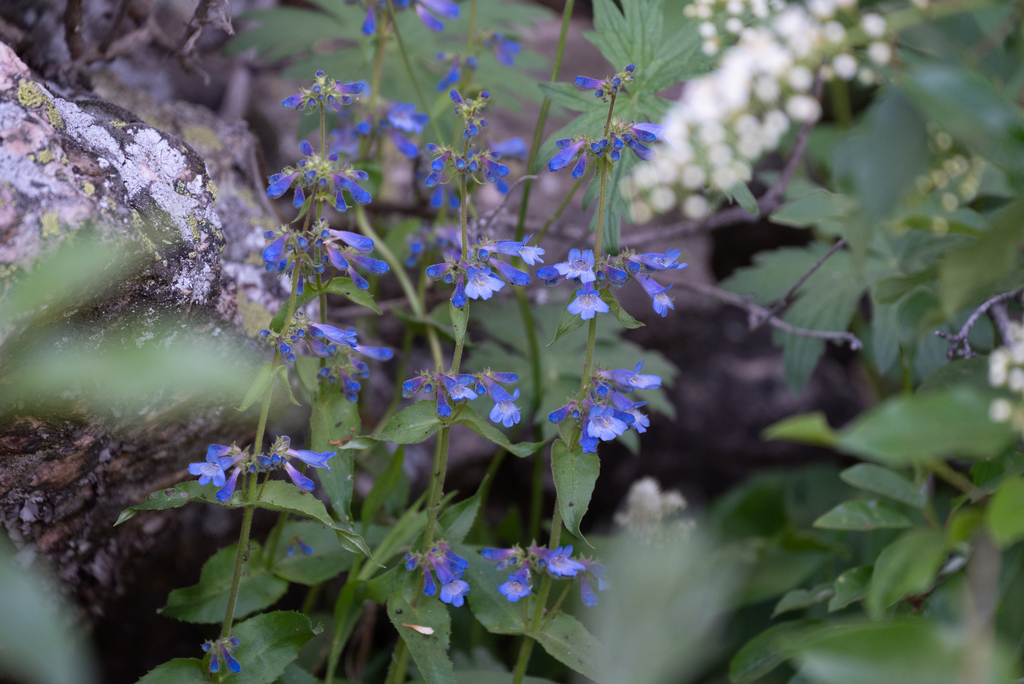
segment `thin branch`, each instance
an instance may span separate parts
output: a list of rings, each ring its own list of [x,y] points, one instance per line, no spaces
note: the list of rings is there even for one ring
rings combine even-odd
[[[936,335],[950,342],[950,347],[947,352],[947,358],[952,359],[957,356],[968,358],[976,355],[971,348],[968,339],[969,333],[981,317],[997,304],[1001,304],[1020,297],[1024,291],[1024,288],[995,295],[981,304],[970,316],[956,335],[939,330],[934,331]]]
[[[810,134],[817,122],[805,122],[798,133],[789,158],[774,183],[758,200],[758,212],[752,215],[740,206],[734,206],[697,221],[683,221],[670,226],[665,226],[625,236],[619,241],[622,247],[633,247],[657,240],[662,239],[696,234],[739,223],[752,223],[757,222],[768,216],[784,203],[784,195],[799,165],[807,146]],[[813,92],[815,98],[820,99],[823,87],[823,80],[819,69]]]
[[[524,175],[515,181],[504,195],[500,203],[494,208],[483,214],[478,220],[474,222],[473,230],[479,233],[489,229],[494,219],[503,209],[511,196],[514,189],[528,180],[538,179],[538,175]]]
[[[749,298],[726,291],[712,286],[686,281],[677,281],[676,285],[711,297],[746,310],[748,314],[748,321],[752,330],[764,323],[788,333],[799,336],[835,342],[845,342],[853,351],[863,348],[863,342],[852,333],[843,331],[834,331],[814,330],[798,327],[786,322],[771,314],[767,308],[754,304]]]
[[[1015,343],[1012,328],[1012,322],[1005,302],[999,302],[991,307],[988,313],[998,331],[1003,344],[1009,346]]]
[[[787,309],[795,293],[819,267],[846,244],[845,237],[838,241],[792,286],[788,290],[781,299],[780,299],[767,310],[765,320],[770,317],[779,315]],[[755,327],[760,327],[765,322],[762,319]]]

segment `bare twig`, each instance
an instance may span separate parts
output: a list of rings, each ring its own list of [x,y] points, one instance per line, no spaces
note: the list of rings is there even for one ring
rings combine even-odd
[[[853,350],[860,350],[864,345],[859,338],[850,332],[836,331],[813,330],[798,327],[786,322],[771,314],[767,308],[754,304],[749,298],[726,291],[712,286],[686,281],[677,281],[676,285],[711,297],[746,310],[748,314],[748,322],[752,330],[764,323],[790,334],[835,342],[844,342]]]
[[[817,269],[821,267],[823,263],[843,247],[846,243],[845,237],[838,241],[792,286],[788,290],[781,299],[780,299],[767,310],[765,319],[759,322],[755,327],[759,327],[770,317],[779,315],[787,309],[795,293]]]
[[[526,181],[538,178],[538,175],[524,175],[515,181],[504,195],[501,201],[496,207],[481,215],[479,219],[474,222],[473,230],[479,233],[489,229],[494,219],[504,208],[512,194],[513,190]]]
[[[805,122],[797,134],[790,156],[775,182],[758,200],[758,212],[752,215],[740,206],[734,206],[697,221],[685,221],[625,236],[619,241],[622,247],[633,247],[657,240],[662,239],[696,234],[739,223],[752,223],[762,220],[783,204],[783,197],[799,165],[807,146],[810,134],[817,122]],[[823,80],[819,69],[813,92],[814,96],[819,99],[823,88]]]
[[[979,319],[993,307],[999,304],[1004,304],[1009,301],[1017,298],[1024,294],[1024,287],[1019,289],[995,295],[984,302],[971,314],[958,333],[954,334],[939,330],[934,331],[936,335],[950,342],[950,347],[947,352],[947,358],[952,359],[957,356],[969,358],[975,355],[968,340],[969,333]],[[1000,335],[1004,332],[1000,328]]]
[[[113,42],[120,27],[126,15],[132,0],[120,0],[120,4],[109,29],[97,49],[98,53],[101,55],[105,54],[107,50]]]
[[[1014,344],[1014,340],[1012,330],[1012,322],[1009,316],[1007,306],[1005,302],[999,302],[991,307],[988,313],[998,331],[1003,344],[1008,346]]]

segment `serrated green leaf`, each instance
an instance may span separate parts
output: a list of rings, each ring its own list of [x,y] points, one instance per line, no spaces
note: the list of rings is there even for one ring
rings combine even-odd
[[[834,591],[833,585],[827,583],[818,585],[811,589],[798,589],[788,592],[777,602],[772,614],[772,618],[784,613],[804,609],[822,602],[833,597]]]
[[[745,182],[738,182],[724,192],[726,196],[734,201],[742,207],[746,212],[752,216],[758,216],[760,212],[757,200]]]
[[[441,536],[450,544],[461,544],[475,522],[480,506],[480,492],[465,500],[452,505],[445,509],[438,519],[437,524],[441,531]]]
[[[351,565],[355,555],[341,546],[333,530],[313,521],[289,521],[284,526],[270,571],[274,575],[290,582],[312,586],[328,580],[347,570]],[[308,555],[297,545],[296,538],[312,549],[312,553]]]
[[[249,388],[241,404],[236,410],[240,411],[244,411],[250,407],[257,399],[263,396],[273,379],[272,363],[268,362],[261,368],[253,382]]]
[[[944,535],[940,532],[928,530],[908,533],[882,550],[875,563],[872,579],[865,598],[870,613],[877,618],[883,614],[884,610],[909,594],[918,594],[927,591],[932,585],[938,572],[946,558],[946,547]]]
[[[570,313],[567,309],[563,309],[561,316],[560,316],[554,338],[547,345],[549,348],[557,340],[573,332],[583,326],[585,322],[579,315]]]
[[[921,488],[916,487],[903,475],[885,467],[871,464],[858,464],[841,472],[839,476],[842,480],[855,487],[886,496],[897,501],[922,510],[927,506],[927,496]]]
[[[986,511],[986,519],[989,531],[993,539],[1001,546],[1008,546],[1024,538],[1024,480],[1020,477],[1010,477],[1003,481],[993,496]]]
[[[297,405],[302,405],[296,399],[293,393],[289,379],[287,366],[279,365],[275,373],[278,379],[284,387],[292,404]]]
[[[896,397],[863,414],[841,431],[836,447],[844,452],[892,465],[933,460],[952,455],[973,458],[991,458],[1000,454],[1013,442],[1015,436],[1009,425],[991,422],[988,415],[989,400],[971,388],[961,387],[922,395]]]
[[[233,577],[234,565],[238,548],[237,543],[218,551],[204,563],[198,584],[173,590],[168,597],[167,602],[160,612],[167,617],[190,623],[218,623],[224,619]],[[285,594],[289,582],[271,575],[260,561],[260,545],[251,541],[249,559],[244,565],[234,614],[240,618],[273,605]]]
[[[512,603],[497,591],[497,587],[505,581],[510,572],[507,568],[503,571],[495,570],[495,564],[482,558],[476,550],[461,545],[452,545],[455,551],[469,562],[463,578],[472,587],[467,596],[471,611],[475,617],[488,632],[495,634],[520,634],[524,632],[524,613],[520,603]],[[533,601],[531,595],[527,600]]]
[[[934,282],[938,275],[938,270],[934,266],[913,274],[904,276],[894,276],[880,280],[874,288],[873,298],[877,303],[884,304],[894,303],[913,291],[919,288]]]
[[[873,566],[859,566],[845,571],[836,579],[833,585],[835,594],[830,600],[828,606],[829,612],[834,612],[842,609],[855,602],[863,599],[870,583],[873,570]]]
[[[593,680],[601,681],[603,672],[607,672],[606,650],[587,630],[578,620],[560,611],[551,618],[543,631],[528,633],[553,657],[574,670]]]
[[[452,684],[454,680],[453,666],[447,654],[447,650],[451,634],[451,619],[447,609],[440,601],[432,600],[421,601],[415,608],[398,593],[394,593],[388,598],[387,605],[388,616],[400,636],[405,642],[426,684]],[[405,625],[415,625],[433,630],[432,634],[425,634]]]
[[[358,404],[348,401],[339,388],[331,387],[316,397],[311,403],[310,428],[310,449],[318,452],[337,450],[337,454],[330,459],[331,471],[318,471],[318,477],[329,499],[336,518],[344,525],[350,525],[352,521],[351,506],[353,487],[353,457],[352,450],[369,448],[374,442],[361,438],[350,439],[339,446],[337,442],[359,433],[361,426]]]
[[[372,310],[379,315],[383,314],[370,292],[357,288],[350,278],[336,277],[324,286],[323,291],[344,296],[354,303]]]
[[[138,511],[151,510],[164,510],[181,507],[193,501],[218,504],[216,497],[218,488],[211,484],[203,486],[196,481],[188,481],[167,489],[150,494],[143,503],[124,509],[120,514],[114,526],[120,525],[134,516]]]
[[[855,205],[853,201],[844,195],[831,193],[824,189],[818,188],[812,192],[784,205],[770,216],[773,223],[803,228],[815,226],[823,221],[841,219],[845,218]]]
[[[763,431],[762,438],[768,441],[781,440],[810,444],[825,447],[832,447],[836,442],[838,435],[829,425],[823,411],[817,411],[811,413],[794,416],[782,420],[770,426]]]
[[[817,519],[814,523],[814,527],[822,529],[843,530],[858,530],[865,531],[874,529],[893,528],[908,528],[913,526],[913,522],[900,512],[877,500],[856,500],[842,503]]]
[[[150,671],[139,680],[138,684],[208,684],[207,675],[202,660],[191,658],[176,658],[162,664]]]
[[[582,538],[580,531],[580,524],[587,511],[596,481],[600,471],[600,462],[596,453],[585,454],[580,446],[575,451],[569,451],[568,446],[559,438],[551,444],[551,466],[561,514],[564,524],[573,535]]]
[[[276,680],[275,684],[322,684],[320,680],[294,663],[290,663],[280,677]],[[336,680],[340,684],[351,684],[348,680]]]
[[[364,501],[361,514],[361,518],[364,530],[368,527],[385,501],[399,484],[404,458],[404,446],[400,446],[393,455],[388,466],[376,479],[370,491]]]
[[[791,657],[790,644],[811,633],[818,625],[817,621],[805,620],[794,620],[773,626],[748,641],[731,659],[729,667],[729,679],[736,684],[751,684],[773,670]]]
[[[521,458],[531,455],[543,446],[544,442],[522,442],[514,444],[499,430],[474,411],[469,405],[460,409],[456,422],[465,426],[494,443],[504,448],[511,453]]]
[[[609,289],[600,292],[600,298],[608,304],[611,313],[626,329],[634,329],[645,326],[645,324],[637,320],[624,310]]]
[[[240,640],[234,655],[241,665],[241,671],[231,677],[232,684],[272,684],[295,659],[302,648],[314,635],[308,618],[300,613],[288,611],[278,611],[256,616],[236,625],[232,630],[232,635]]]
[[[435,401],[427,400],[422,400],[403,410],[391,418],[375,439],[396,444],[420,443],[441,429],[442,423],[437,414]]]

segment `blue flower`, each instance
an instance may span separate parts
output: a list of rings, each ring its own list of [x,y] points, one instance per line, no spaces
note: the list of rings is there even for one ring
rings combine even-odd
[[[374,347],[362,345],[356,345],[355,350],[361,354],[373,359],[381,361],[387,361],[393,358],[394,354],[392,349],[385,347]]]
[[[516,549],[507,549],[485,548],[480,551],[482,557],[487,560],[496,563],[496,569],[503,569],[509,565],[513,565],[517,563],[519,551]]]
[[[675,263],[682,252],[678,249],[668,249],[664,254],[652,253],[645,253],[632,255],[628,258],[632,261],[640,263],[649,270],[656,271],[678,269],[682,269],[687,267],[688,263]]]
[[[298,170],[288,174],[281,173],[270,176],[268,180],[269,184],[267,191],[267,196],[273,199],[281,197],[291,186],[299,174]]]
[[[597,313],[606,313],[610,311],[610,307],[606,302],[602,300],[599,294],[594,288],[592,283],[587,283],[583,288],[576,291],[576,298],[567,306],[567,310],[571,313],[578,315],[584,320],[588,320],[594,318]]]
[[[362,254],[367,254],[371,253],[374,247],[374,243],[372,239],[356,233],[340,230],[326,229],[329,236],[342,241],[356,251]]]
[[[532,266],[536,263],[544,263],[543,259],[540,258],[541,255],[545,254],[545,250],[537,246],[526,245],[533,236],[531,235],[527,237],[519,251],[518,255],[527,264]]]
[[[560,423],[566,419],[571,411],[575,408],[575,401],[554,411],[549,414],[549,421],[555,423]]]
[[[508,264],[497,259],[493,258],[489,261],[501,274],[513,284],[519,286],[524,286],[528,284],[530,279],[528,274],[515,268]]]
[[[517,387],[511,397],[500,385],[494,384],[489,389],[491,399],[495,402],[488,416],[492,422],[503,424],[507,428],[511,427],[520,421],[520,413],[519,409],[513,402],[519,398],[520,392]]]
[[[317,468],[326,468],[330,473],[330,468],[326,461],[337,454],[334,452],[317,452],[305,450],[298,450],[290,449],[286,452],[289,457],[296,458],[309,466]]]
[[[525,142],[520,137],[514,137],[507,140],[496,143],[488,140],[489,148],[503,157],[507,157],[515,159],[522,159],[526,157],[528,153],[528,149]]]
[[[531,551],[543,559],[550,574],[555,577],[575,577],[579,571],[585,570],[585,566],[571,558],[573,547],[569,545],[564,547],[560,546],[553,550],[547,549],[540,549],[536,547],[531,547]]]
[[[464,598],[470,588],[469,584],[461,579],[468,566],[468,561],[457,555],[447,544],[441,542],[422,557],[422,564],[427,582],[424,591],[427,596],[433,595],[436,591],[430,571],[432,567],[442,587],[439,598],[442,602],[451,604],[456,607],[464,605]],[[410,565],[411,561],[407,561],[406,568]]]
[[[558,284],[562,280],[562,276],[554,266],[546,266],[538,269],[536,273],[537,277],[543,281],[546,287],[552,287]]]
[[[222,487],[226,480],[225,470],[235,463],[241,455],[234,458],[227,456],[232,447],[222,445],[210,445],[207,452],[206,461],[202,462],[189,464],[189,473],[194,476],[199,476],[199,485],[206,485],[212,481],[215,486]]]
[[[376,31],[376,2],[371,2],[367,9],[361,29],[362,33],[367,36],[373,35]]]
[[[667,293],[672,285],[664,287],[660,285],[649,277],[643,274],[635,276],[644,289],[652,299],[652,304],[654,311],[664,317],[666,317],[669,309],[674,310],[674,305],[671,298]]]
[[[221,489],[217,492],[216,497],[219,502],[225,502],[230,499],[234,491],[238,477],[242,469],[240,465],[236,466],[230,477],[226,481]]]
[[[464,308],[467,302],[467,294],[463,275],[460,273],[451,300],[452,304],[457,308],[461,309]],[[499,285],[503,287],[503,283],[495,278]]]
[[[599,440],[597,437],[591,435],[588,428],[589,422],[587,421],[583,421],[581,435],[579,442],[582,449],[583,453],[596,453],[597,447]]]
[[[296,545],[304,555],[311,555],[314,553],[314,549],[305,543],[297,536],[294,536],[285,553],[290,557],[294,556],[295,549]]]
[[[634,420],[631,425],[638,433],[644,433],[650,424],[649,418],[637,409],[648,404],[648,402],[641,401],[633,402],[617,392],[613,392],[612,397],[613,403],[617,409],[632,416]]]
[[[578,249],[574,248],[570,250],[567,261],[558,263],[554,265],[554,269],[561,275],[569,279],[579,278],[580,282],[585,284],[596,281],[596,276],[593,269],[594,265],[594,254],[592,250],[586,250],[582,252]]]
[[[450,416],[452,411],[445,398],[444,392],[438,390],[436,400],[436,411],[439,417],[446,418]]]
[[[305,491],[312,492],[315,488],[315,483],[310,479],[304,475],[288,462],[286,461],[284,465],[285,470],[296,486]]]
[[[570,139],[562,139],[555,142],[561,151],[554,156],[549,162],[549,170],[554,173],[564,168],[583,150],[587,140],[583,139],[574,142]],[[578,178],[582,176],[585,171],[585,163],[586,155],[583,154],[572,173],[574,178]]]
[[[495,33],[491,39],[485,42],[485,46],[493,47],[497,61],[503,65],[509,67],[514,66],[515,58],[521,51],[521,46],[517,41],[506,38],[500,33]]]
[[[350,255],[350,260],[359,266],[373,274],[381,274],[389,272],[389,268],[386,262],[358,254]]]
[[[627,422],[623,420],[616,414],[616,410],[610,407],[595,406],[589,411],[587,427],[589,434],[604,441],[609,441],[623,434],[628,428]]]
[[[206,642],[202,646],[203,651],[211,654],[210,662],[208,668],[210,673],[217,673],[220,669],[220,660],[223,659],[228,670],[232,673],[237,673],[241,671],[241,666],[232,654],[235,649],[240,643],[239,639],[230,636],[229,638]]]
[[[415,10],[420,19],[429,30],[439,32],[444,30],[444,24],[433,15],[436,14],[448,19],[457,19],[459,16],[459,6],[449,0],[415,0]]]
[[[476,399],[478,395],[467,382],[462,378],[456,379],[442,373],[439,377],[447,390],[453,401],[459,401]]]
[[[611,377],[614,381],[627,388],[632,389],[656,389],[661,386],[661,379],[659,376],[650,374],[641,374],[643,362],[638,363],[633,371],[622,369],[609,372],[605,371],[600,373],[605,377]]]
[[[494,292],[498,291],[504,287],[504,282],[499,279],[492,274],[489,268],[485,269],[470,267],[468,270],[468,279],[465,289],[465,295],[472,299],[490,299]]]
[[[498,591],[507,598],[507,600],[514,603],[525,597],[530,595],[532,588],[529,583],[529,572],[528,568],[524,567],[512,575],[508,575],[508,581],[498,586]]]
[[[334,343],[347,345],[354,348],[356,345],[356,333],[354,329],[342,330],[333,326],[323,323],[310,323],[310,334],[316,337],[325,337]]]
[[[589,579],[590,575],[597,579],[598,587],[598,591],[602,591],[609,588],[609,584],[604,578],[604,565],[591,562],[585,559],[580,559],[580,561],[586,568],[586,573],[580,575],[581,589],[581,595],[583,603],[588,606],[596,606],[598,601],[597,596],[591,586]]]
[[[578,89],[587,91],[590,90],[595,90],[603,85],[603,81],[601,80],[591,78],[582,76],[577,76],[574,80],[574,84]]]

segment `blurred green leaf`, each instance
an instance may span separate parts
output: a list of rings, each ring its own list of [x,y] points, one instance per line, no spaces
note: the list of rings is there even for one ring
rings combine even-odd
[[[610,312],[626,329],[635,329],[640,327],[644,327],[645,324],[635,319],[621,307],[610,290],[605,290],[601,295],[601,299],[609,305]]]
[[[832,584],[827,583],[818,585],[810,589],[797,589],[786,593],[776,604],[772,613],[772,618],[790,611],[801,610],[833,598],[835,591]]]
[[[564,308],[560,316],[555,334],[552,340],[546,345],[549,347],[556,341],[583,326],[585,322],[579,315],[573,314]]]
[[[841,431],[836,447],[842,451],[891,465],[933,460],[952,455],[975,458],[990,458],[1000,454],[1013,442],[1014,434],[1009,425],[991,422],[988,415],[989,400],[970,388],[961,387],[922,395],[894,397],[862,415]]]
[[[277,680],[275,684],[320,684],[321,681],[294,663],[290,663],[282,674]],[[340,684],[350,684],[348,680],[336,680]]]
[[[856,500],[842,503],[837,506],[814,522],[814,527],[822,529],[841,530],[867,530],[887,528],[910,528],[913,524],[906,516],[882,502],[875,500]]]
[[[804,414],[784,419],[770,426],[763,431],[762,438],[768,441],[780,440],[804,443],[825,447],[831,447],[835,445],[838,435],[828,424],[824,412],[817,411],[812,413]]]
[[[871,464],[859,464],[843,471],[839,476],[843,481],[855,487],[885,496],[918,509],[922,510],[927,506],[928,498],[925,492],[920,488],[915,486],[905,476],[888,468]]]
[[[474,496],[452,505],[444,510],[438,519],[438,525],[441,530],[441,536],[450,544],[461,544],[475,522],[481,503],[479,490]]]
[[[989,531],[995,541],[1001,546],[1006,547],[1024,538],[1024,478],[1018,477],[1009,477],[1003,481],[992,497],[986,512],[986,517]]]
[[[606,649],[577,619],[558,610],[550,619],[550,623],[540,631],[528,632],[552,657],[585,676],[596,681],[608,681],[609,664]]]
[[[818,188],[812,192],[786,204],[772,214],[771,219],[773,223],[803,228],[813,227],[826,220],[844,219],[856,204],[844,195],[831,193],[824,189]]]
[[[379,440],[396,444],[420,443],[441,429],[442,423],[438,417],[435,402],[430,400],[421,400],[393,416],[375,438]]]
[[[451,620],[447,608],[438,600],[421,601],[419,605],[415,607],[404,599],[398,592],[390,596],[387,602],[387,614],[399,635],[405,642],[426,684],[451,684],[454,680],[453,667],[447,653],[451,631]],[[405,625],[413,625],[434,630],[429,635]]]
[[[347,570],[351,566],[354,556],[352,552],[344,548],[338,540],[334,531],[313,521],[290,521],[285,523],[270,571],[274,575],[290,582],[311,586],[328,580]],[[295,536],[312,549],[312,554],[307,555],[295,543]],[[293,550],[292,554],[287,553],[289,548]]]
[[[218,551],[204,563],[197,585],[172,590],[165,605],[160,611],[164,616],[187,622],[204,624],[221,622],[224,618],[233,578],[234,566],[238,548],[237,543]],[[261,547],[257,542],[250,542],[249,560],[244,564],[235,610],[236,617],[241,618],[270,606],[277,602],[287,590],[289,582],[271,575],[261,561]]]
[[[791,648],[794,643],[798,643],[809,634],[820,628],[818,621],[804,620],[796,620],[781,623],[769,628],[746,643],[732,658],[729,665],[729,679],[736,684],[751,684],[772,671],[791,657]]]
[[[350,278],[344,278],[335,276],[331,281],[324,286],[323,291],[329,293],[343,295],[354,303],[372,310],[379,315],[383,314],[381,310],[370,293],[355,286]]]
[[[176,658],[162,664],[150,671],[139,680],[138,684],[208,684],[207,674],[202,660],[193,658]]]
[[[62,599],[58,587],[49,581],[40,558],[30,569],[22,569],[5,534],[0,534],[0,617],[0,675],[28,684],[91,684],[98,681],[88,642],[74,627],[73,611]]]
[[[469,405],[460,408],[456,421],[457,423],[464,425],[493,443],[502,447],[511,453],[521,458],[531,455],[543,446],[544,442],[522,442],[513,444],[503,433],[474,411]]]
[[[757,200],[745,182],[738,182],[724,192],[725,196],[734,201],[748,213],[752,216],[758,216],[760,212],[759,206]]]
[[[372,522],[383,503],[398,485],[404,460],[404,446],[400,446],[393,455],[388,466],[376,479],[371,489],[364,500],[361,515],[361,519],[364,530]]]
[[[231,633],[241,641],[234,654],[241,665],[241,671],[232,677],[232,684],[270,684],[280,676],[314,634],[308,618],[300,613],[287,611],[277,611],[256,616],[234,626]]]
[[[582,539],[580,524],[588,509],[593,490],[600,471],[600,462],[596,453],[585,454],[580,446],[571,452],[561,439],[556,439],[551,446],[551,467],[562,519],[566,527],[573,535]]]
[[[514,570],[507,568],[500,571],[495,569],[495,563],[485,560],[476,550],[457,545],[452,548],[469,563],[463,578],[472,587],[467,596],[470,608],[474,616],[487,631],[493,634],[521,634],[524,630],[524,613],[521,603],[511,603],[496,590]],[[534,601],[532,596],[520,601],[528,601],[528,609]]]
[[[337,450],[337,454],[330,459],[331,471],[319,470],[318,477],[329,499],[336,518],[344,525],[351,525],[352,520],[351,505],[353,486],[353,456],[351,448],[365,448],[372,445],[372,441],[362,447],[354,445],[359,438],[351,439],[339,447],[335,442],[357,435],[361,430],[361,423],[357,404],[346,400],[340,389],[333,386],[320,392],[311,402],[309,449],[319,452]],[[299,370],[301,366],[297,364],[295,369]],[[318,363],[313,366],[318,369]]]
[[[262,398],[273,379],[273,366],[271,362],[267,362],[260,370],[247,391],[241,405],[235,410],[244,411],[250,407],[257,399]]]
[[[462,309],[456,307],[449,301],[449,313],[455,334],[456,339],[465,339],[470,315],[468,301]]]
[[[917,531],[908,533],[883,549],[876,560],[871,582],[866,595],[866,605],[873,616],[880,617],[886,609],[907,595],[922,593],[930,588],[946,557],[946,546],[944,534],[936,531]]]
[[[870,583],[873,570],[873,566],[860,566],[844,571],[833,583],[835,594],[829,602],[828,607],[829,612],[834,612],[842,609],[855,602],[863,599]]]

